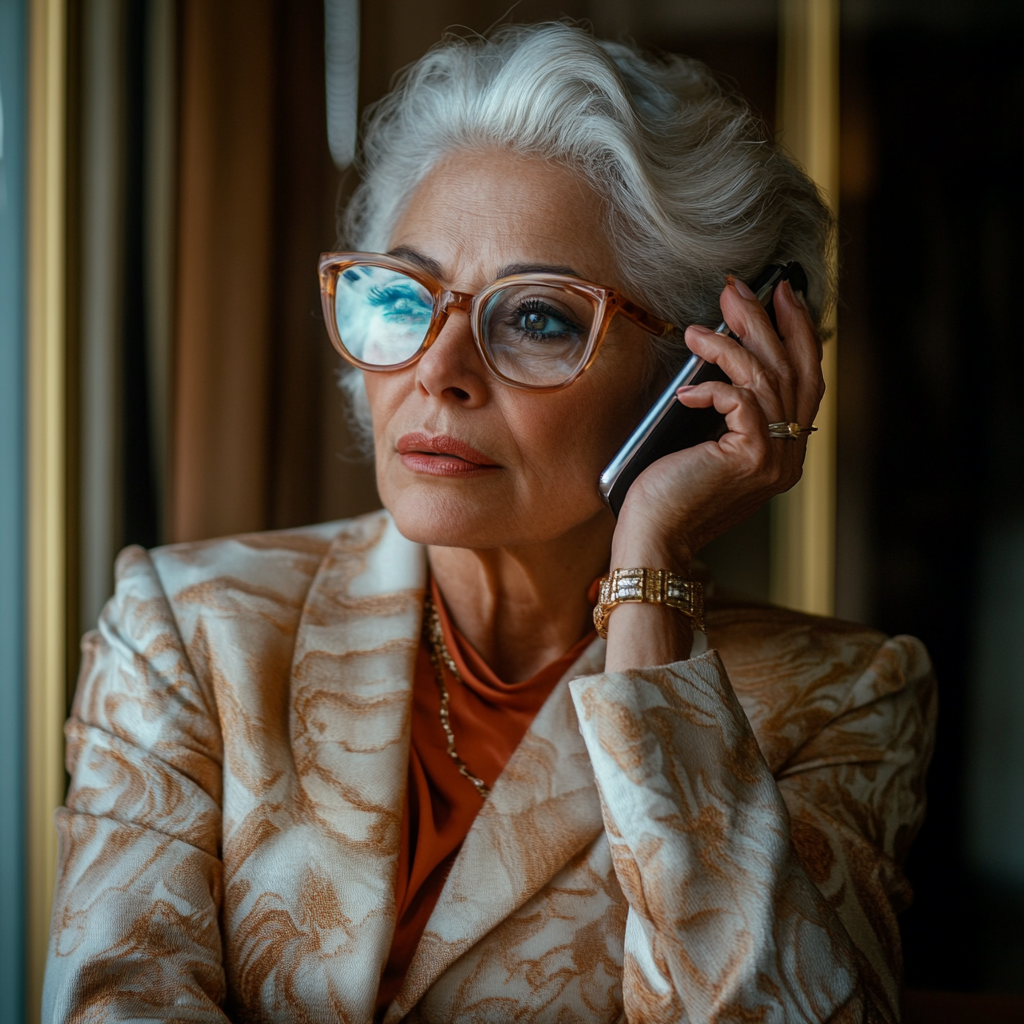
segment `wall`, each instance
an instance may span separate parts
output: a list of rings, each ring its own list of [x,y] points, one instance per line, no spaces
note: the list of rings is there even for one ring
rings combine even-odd
[[[1024,663],[1021,644],[1021,525],[1024,519],[1024,411],[1019,392],[1024,363],[1017,325],[1019,240],[1024,232],[1024,207],[1018,173],[1024,154],[1024,8],[993,0],[917,5],[908,0],[897,5],[856,4],[844,32],[844,115],[860,148],[846,154],[848,189],[842,200],[843,304],[841,314],[840,508],[857,529],[839,532],[848,541],[839,563],[848,580],[859,575],[857,614],[888,633],[915,633],[930,649],[939,683],[939,736],[928,781],[929,813],[905,870],[917,895],[902,924],[908,981],[913,987],[1024,991],[1024,893],[1019,824],[1024,818]]]

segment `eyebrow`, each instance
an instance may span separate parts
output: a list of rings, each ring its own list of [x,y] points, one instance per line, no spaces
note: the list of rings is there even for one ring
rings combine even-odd
[[[540,273],[556,274],[583,279],[583,275],[571,267],[564,265],[553,265],[538,263],[514,263],[503,266],[498,272],[496,279],[500,279],[523,274]],[[407,246],[399,246],[389,251],[387,255],[413,263],[425,270],[439,280],[443,280],[444,276],[443,268],[439,262]]]
[[[402,259],[415,264],[427,271],[434,277],[439,279],[443,278],[443,270],[439,262],[420,253],[408,246],[399,246],[386,253],[391,257]]]
[[[582,275],[572,268],[564,265],[556,265],[525,263],[517,263],[504,266],[498,271],[498,279],[522,274],[541,273],[555,274],[574,277],[582,279]]]

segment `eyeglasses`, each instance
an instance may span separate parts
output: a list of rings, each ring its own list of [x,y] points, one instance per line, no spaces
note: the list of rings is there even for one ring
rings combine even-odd
[[[468,314],[477,351],[491,375],[509,386],[538,391],[554,391],[571,385],[593,362],[612,318],[619,312],[654,336],[664,336],[677,329],[613,290],[561,274],[536,273],[516,275],[497,280],[476,294],[449,291],[428,273],[394,257],[363,253],[326,253],[320,257],[319,270],[323,308],[331,341],[342,357],[365,371],[400,370],[414,363],[434,342],[454,309]]]

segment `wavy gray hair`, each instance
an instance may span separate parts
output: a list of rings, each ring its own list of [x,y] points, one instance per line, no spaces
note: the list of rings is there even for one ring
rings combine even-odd
[[[811,180],[773,144],[763,124],[740,97],[726,93],[701,62],[681,56],[652,57],[627,44],[598,41],[581,28],[560,22],[499,28],[487,38],[445,38],[402,73],[394,90],[366,111],[359,165],[363,177],[347,208],[343,231],[349,244],[364,251],[386,251],[395,226],[424,176],[447,154],[460,150],[499,147],[562,162],[576,169],[606,201],[609,230],[627,293],[664,319],[683,327],[694,322],[713,327],[720,323],[719,295],[727,273],[750,280],[770,263],[798,259],[808,274],[808,307],[820,330],[835,299],[828,252],[834,241],[834,219]],[[369,433],[369,412],[360,372],[343,374],[358,434]],[[650,341],[663,367],[681,366],[685,346],[681,335]]]

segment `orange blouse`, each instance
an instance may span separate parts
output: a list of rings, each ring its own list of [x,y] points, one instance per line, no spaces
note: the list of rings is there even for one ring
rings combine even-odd
[[[408,792],[403,818],[396,890],[397,920],[390,956],[381,979],[377,1001],[378,1010],[387,1006],[397,994],[457,852],[484,802],[475,788],[460,772],[446,751],[446,738],[439,718],[440,698],[427,645],[421,641],[414,678]],[[592,630],[560,658],[527,680],[513,684],[504,684],[452,624],[433,577],[429,582],[446,644],[466,686],[462,686],[445,669],[445,683],[449,693],[451,723],[459,755],[475,775],[492,787],[553,688],[595,637]]]

